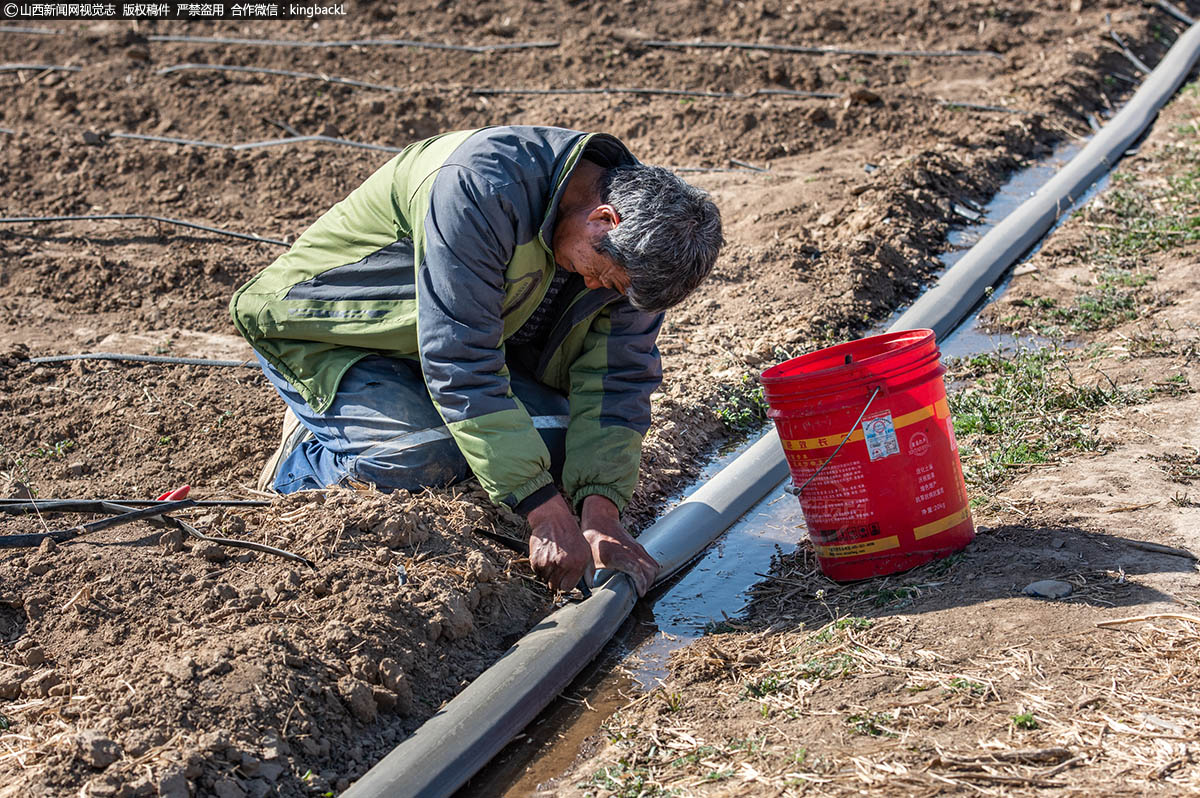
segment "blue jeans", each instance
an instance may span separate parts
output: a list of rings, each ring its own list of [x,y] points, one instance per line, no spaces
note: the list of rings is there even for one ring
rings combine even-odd
[[[265,375],[311,435],[281,463],[273,488],[283,494],[357,481],[372,484],[383,490],[405,489],[410,490],[454,484],[471,476],[471,471],[434,406],[417,362],[372,354],[352,366],[343,377],[332,405],[323,413],[314,412],[295,389],[265,359],[258,357]],[[550,451],[555,480],[561,476],[569,408],[568,398],[510,364],[512,391],[525,406]]]

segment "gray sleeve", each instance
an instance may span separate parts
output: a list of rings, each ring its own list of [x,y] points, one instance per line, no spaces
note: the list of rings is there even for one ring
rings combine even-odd
[[[517,407],[509,392],[508,378],[500,373],[506,364],[501,344],[505,269],[515,250],[520,222],[509,191],[500,191],[465,166],[451,165],[442,168],[436,176],[424,225],[423,257],[418,265],[418,335],[422,365],[431,395],[448,423]]]

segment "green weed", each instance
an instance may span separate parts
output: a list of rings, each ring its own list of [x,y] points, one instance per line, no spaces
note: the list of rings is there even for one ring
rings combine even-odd
[[[1158,464],[1159,469],[1173,482],[1181,484],[1188,484],[1200,478],[1200,450],[1193,454],[1184,455],[1178,454],[1166,454],[1154,457]]]
[[[579,786],[586,787],[595,787],[605,791],[604,795],[610,795],[616,798],[651,798],[655,796],[672,795],[651,779],[649,772],[645,767],[631,765],[623,758],[615,765],[603,768],[593,774],[589,781]]]
[[[833,642],[837,630],[849,629],[858,630],[867,629],[871,627],[873,623],[871,619],[853,616],[848,616],[837,620],[829,624],[823,629],[813,634],[811,639],[816,642],[825,643]]]
[[[896,604],[906,604],[919,595],[919,590],[911,586],[899,586],[892,588],[881,587],[877,588],[869,588],[863,593],[864,597],[870,597],[874,607],[880,608]]]
[[[985,695],[989,692],[988,685],[965,678],[958,677],[950,680],[948,686],[951,691],[958,692],[964,692],[977,697]]]
[[[1024,712],[1011,716],[1011,721],[1016,728],[1024,730],[1035,730],[1039,728],[1039,724],[1032,712]]]
[[[1054,347],[1045,349],[978,355],[952,365],[953,380],[974,379],[975,384],[954,392],[948,397],[967,485],[976,497],[991,495],[1023,466],[1050,462],[1067,451],[1103,451],[1106,447],[1093,422],[1097,411],[1144,401],[1149,392],[1121,387],[1102,373],[1089,375],[1086,381],[1076,377],[1067,353]]]
[[[765,399],[762,385],[749,374],[742,377],[739,383],[726,388],[717,411],[718,417],[731,434],[744,434],[756,430],[766,423],[768,406]]]
[[[810,659],[800,667],[800,673],[804,678],[829,680],[852,674],[856,669],[855,660],[850,655],[842,653]]]
[[[718,753],[718,749],[709,745],[704,745],[699,747],[691,753],[673,760],[669,764],[670,766],[693,765]]]
[[[68,439],[63,439],[49,446],[43,447],[39,446],[29,453],[29,457],[36,458],[61,459],[76,446],[75,441]]]
[[[789,681],[781,674],[771,672],[754,682],[746,684],[746,694],[755,698],[760,698],[783,689],[788,686]]]
[[[891,715],[884,713],[875,713],[871,714],[858,714],[847,717],[846,721],[855,733],[866,736],[876,736],[899,737],[897,733],[890,730],[884,725],[895,720]]]

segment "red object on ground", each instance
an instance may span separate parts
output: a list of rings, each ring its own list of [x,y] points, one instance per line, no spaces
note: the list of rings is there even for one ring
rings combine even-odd
[[[186,498],[190,491],[190,485],[184,485],[176,489],[164,493],[157,497],[157,501],[174,501]]]
[[[813,477],[799,497],[821,568],[832,580],[851,581],[903,571],[962,549],[975,537],[944,386],[940,354],[932,330],[911,330],[860,339],[798,357],[768,369],[761,375],[765,393],[796,487]],[[813,476],[850,432],[850,438],[827,466]]]

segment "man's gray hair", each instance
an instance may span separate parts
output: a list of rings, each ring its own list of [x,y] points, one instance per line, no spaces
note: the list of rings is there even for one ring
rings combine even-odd
[[[708,194],[682,180],[667,169],[637,164],[610,168],[601,183],[601,201],[613,206],[619,216],[620,222],[598,242],[597,249],[610,257],[628,272],[631,282],[628,297],[634,306],[644,311],[660,312],[682,301],[693,292],[710,272],[724,243],[719,209]]]

